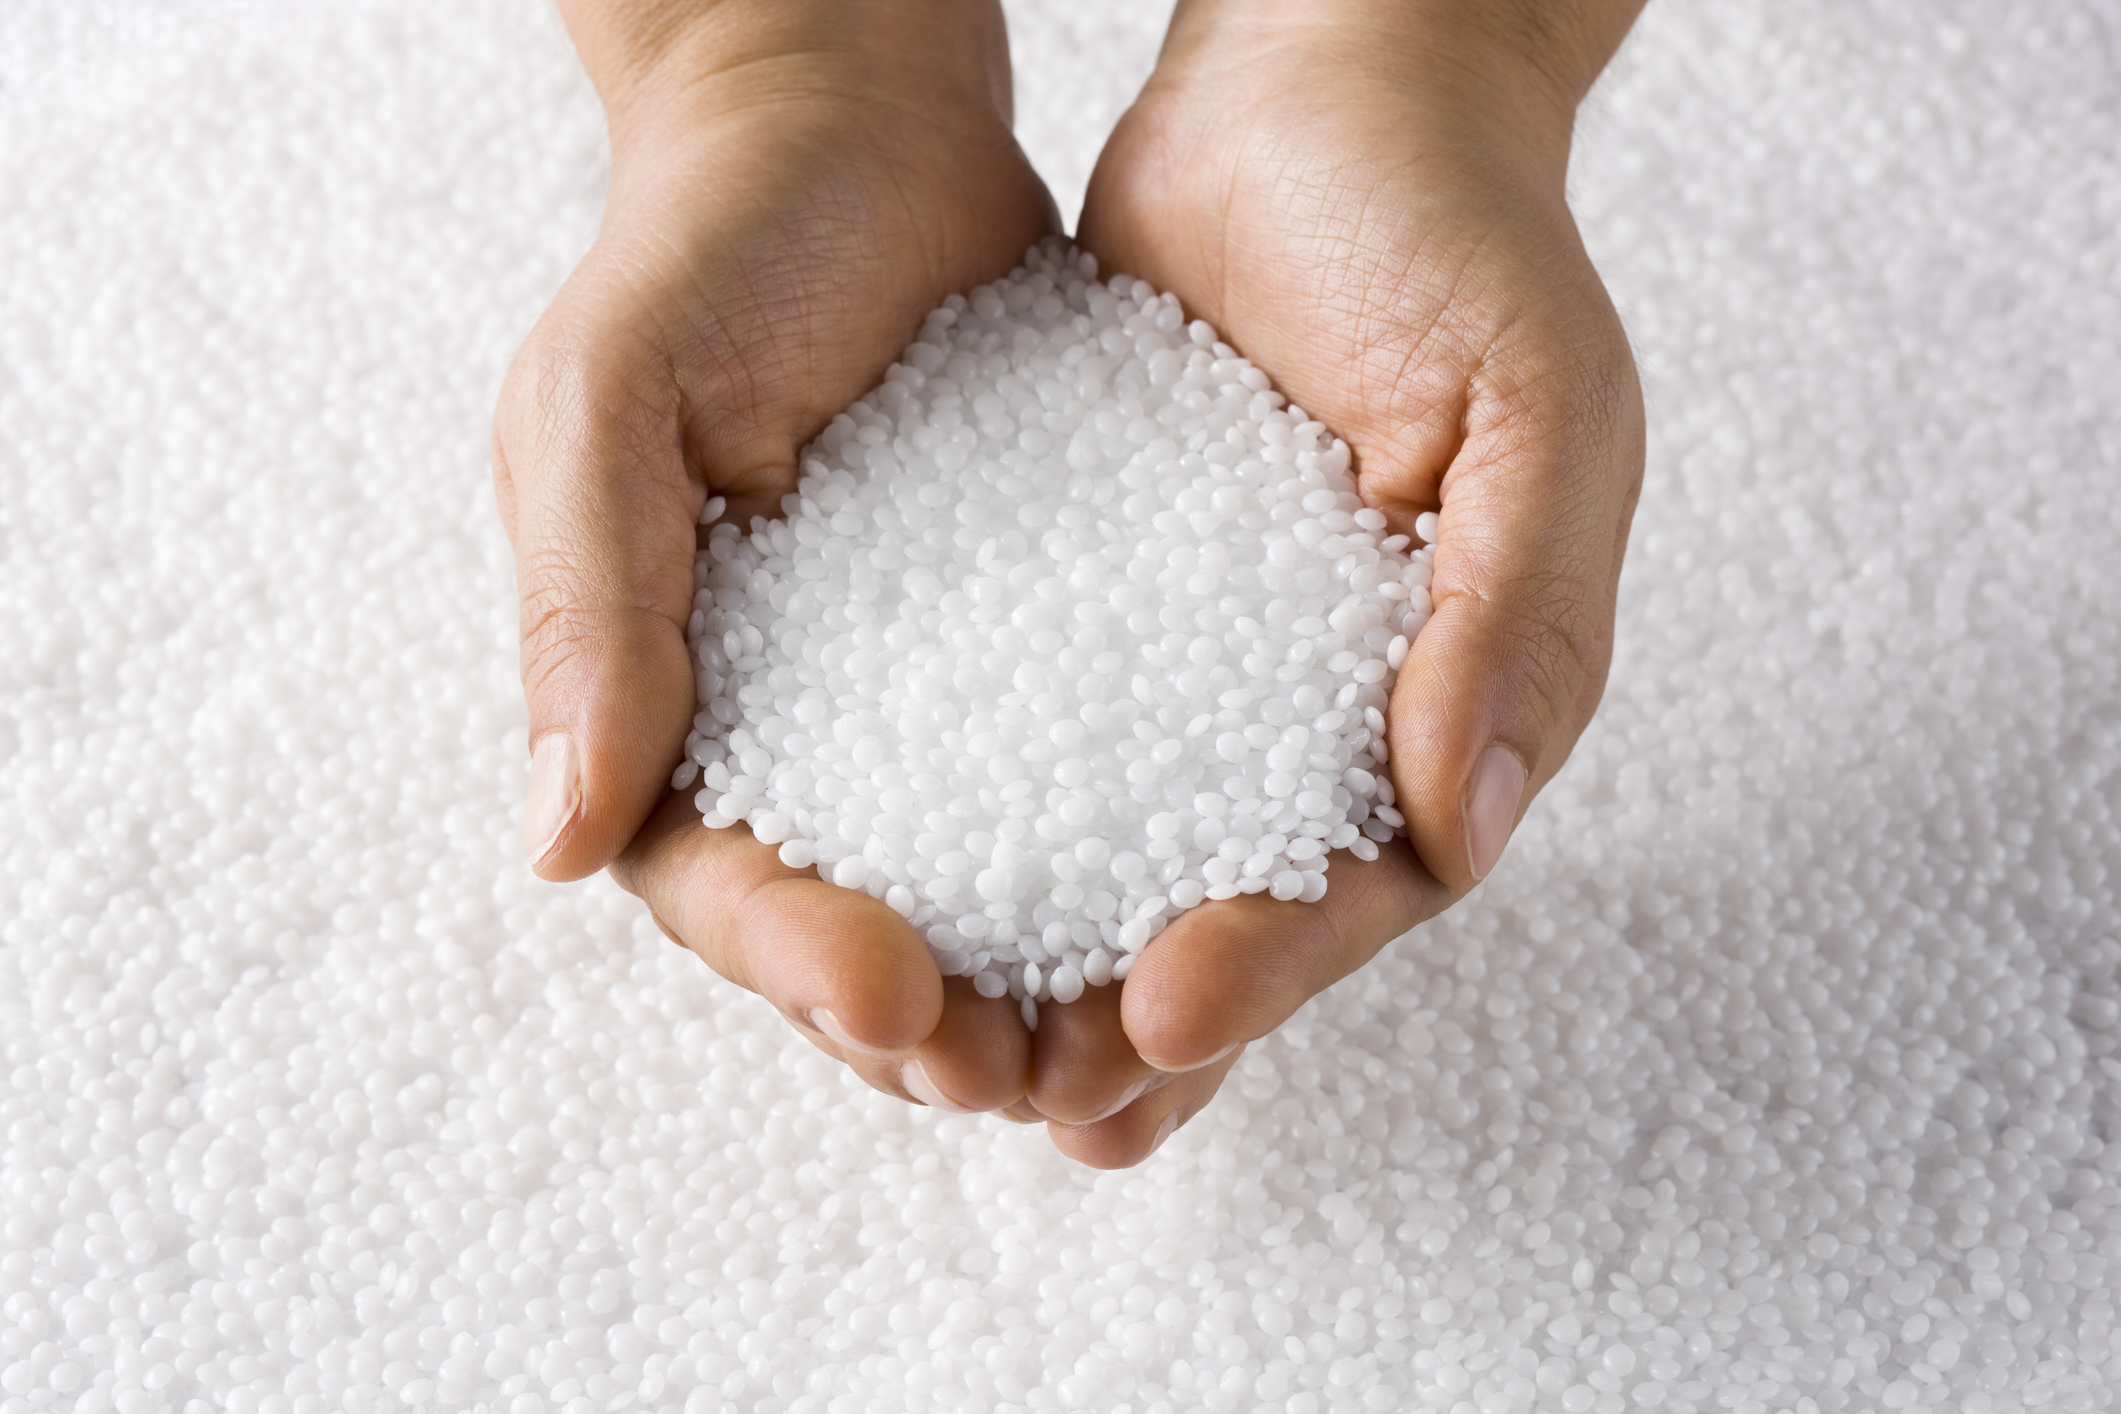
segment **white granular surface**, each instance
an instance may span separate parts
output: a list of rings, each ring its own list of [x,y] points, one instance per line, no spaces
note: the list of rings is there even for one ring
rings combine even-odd
[[[1015,996],[1035,1027],[1037,1007],[1122,978],[1166,924],[1200,902],[1254,892],[1313,904],[1326,894],[1330,850],[1371,859],[1402,827],[1388,776],[1384,710],[1399,666],[1430,612],[1431,547],[1415,550],[1355,493],[1348,447],[1270,389],[1267,377],[1165,295],[1123,274],[1098,284],[1094,258],[1052,238],[1006,278],[944,302],[878,388],[832,422],[803,457],[784,520],[716,524],[698,560],[690,638],[701,706],[673,787],[691,789],[710,827],[745,823],[787,863],[884,900],[923,933],[944,976],[970,976],[985,997]]]
[[[1657,5],[1591,105],[1572,188],[1643,361],[1654,433],[1605,707],[1483,888],[1248,1049],[1219,1097],[1140,1169],[1100,1175],[1058,1158],[1042,1132],[920,1110],[872,1093],[662,938],[615,888],[541,886],[519,861],[524,759],[507,558],[483,481],[486,411],[509,353],[593,231],[601,190],[597,110],[540,6],[371,0],[303,7],[25,0],[0,8],[0,1067],[0,1411],[1106,1411],[2095,1411],[2121,1407],[2121,897],[2121,576],[2118,156],[2113,21],[2103,0]],[[1149,59],[1150,27],[1115,3],[1018,10],[1025,142],[1073,174]]]

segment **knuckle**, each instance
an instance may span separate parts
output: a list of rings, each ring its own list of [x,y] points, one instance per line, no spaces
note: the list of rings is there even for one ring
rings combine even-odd
[[[690,609],[690,558],[674,554],[671,565],[639,575],[570,550],[530,547],[518,557],[519,632],[524,680],[534,686],[585,655],[662,654],[682,647],[682,615]],[[628,593],[635,580],[645,581],[642,591]]]
[[[510,445],[523,473],[591,445],[612,447],[645,466],[675,454],[679,396],[676,373],[658,338],[644,333],[631,321],[573,309],[564,296],[539,323],[510,366],[496,407],[496,441]]]
[[[1600,630],[1600,621],[1585,600],[1586,580],[1580,571],[1567,565],[1526,572],[1513,580],[1508,594],[1489,602],[1496,639],[1504,649],[1508,666],[1541,709],[1548,729],[1560,726],[1577,707],[1587,682],[1602,682],[1610,655],[1610,636]]]
[[[526,683],[534,687],[551,680],[565,665],[609,643],[610,614],[585,607],[568,582],[538,576],[525,584],[522,592],[519,623],[522,674]]]
[[[1543,442],[1557,443],[1577,453],[1555,463],[1577,473],[1612,460],[1603,454],[1583,455],[1584,449],[1604,449],[1628,442],[1642,415],[1639,382],[1626,338],[1608,310],[1563,313],[1557,318],[1544,314],[1522,314],[1500,330],[1480,361],[1475,381],[1498,427],[1523,428]]]

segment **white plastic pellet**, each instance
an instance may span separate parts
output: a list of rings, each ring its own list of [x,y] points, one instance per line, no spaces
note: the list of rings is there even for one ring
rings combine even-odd
[[[1124,275],[1098,285],[1090,259],[1055,239],[1031,250],[1018,271],[936,310],[882,385],[835,420],[801,458],[801,481],[779,520],[716,525],[698,561],[691,641],[701,707],[686,755],[701,766],[698,804],[712,827],[745,822],[762,841],[809,841],[830,882],[899,900],[942,964],[960,959],[968,926],[992,946],[981,971],[1003,972],[1079,928],[1114,957],[1139,954],[1170,914],[1244,892],[1309,903],[1324,897],[1332,848],[1367,858],[1404,823],[1392,808],[1380,724],[1395,673],[1427,616],[1428,551],[1385,545],[1385,517],[1361,503],[1346,446],[1272,392],[1256,368],[1185,327],[1175,301]],[[1124,972],[1068,968],[1065,982],[1031,964],[1019,983],[1033,999],[1066,1002]]]
[[[1602,708],[1478,890],[1382,950],[1235,1057],[1220,1090],[1137,1169],[1092,1174],[1031,1129],[882,1095],[684,950],[609,879],[541,884],[521,859],[524,734],[505,539],[482,470],[498,373],[598,228],[603,118],[551,7],[501,0],[260,6],[21,0],[0,9],[0,1295],[0,1414],[906,1414],[1760,1411],[2099,1414],[2121,1409],[2121,577],[2115,571],[2121,153],[2073,135],[2115,128],[2111,2],[1649,6],[1574,149],[1572,203],[1642,357],[1652,433]],[[1155,27],[1115,0],[1017,3],[1020,132],[1069,211],[1111,113],[1154,60]],[[1288,728],[1383,731],[1382,711],[1291,698],[1256,745],[1212,703],[1143,737],[1056,714],[1045,740],[1100,795],[1091,749],[1150,760],[1172,739],[1216,752],[1191,801],[1143,805],[1143,885],[1178,918],[1208,887],[1158,872],[1254,827],[1219,778],[1250,773]],[[949,921],[970,985],[1000,995],[1046,917],[999,944],[977,873],[1030,868],[1132,902],[1055,845],[1026,865],[962,823]],[[1124,908],[1038,965],[1128,975]],[[1122,335],[1231,359],[1212,331],[1160,305]],[[703,749],[673,788],[728,793],[745,764]],[[854,759],[822,703],[798,701],[792,726]],[[777,847],[793,869],[841,857],[796,834]],[[1388,376],[1425,351],[1380,321]],[[1419,444],[1382,420],[1365,431],[1390,456]],[[1326,910],[1361,899],[1338,856]],[[1420,575],[1376,586],[1403,613]],[[1251,612],[1254,643],[1295,625]]]

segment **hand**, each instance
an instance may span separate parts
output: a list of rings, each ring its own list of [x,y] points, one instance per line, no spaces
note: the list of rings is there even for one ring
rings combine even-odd
[[[533,759],[525,844],[543,877],[574,880],[611,864],[620,883],[646,899],[665,930],[728,978],[765,996],[814,1041],[889,1094],[975,1110],[1008,1105],[1022,1096],[1029,1040],[1013,1001],[984,1001],[960,978],[945,984],[913,929],[884,904],[785,867],[744,829],[706,830],[686,793],[667,792],[696,704],[684,629],[692,611],[696,521],[709,494],[727,497],[727,519],[774,516],[795,484],[795,453],[838,411],[870,388],[943,297],[1005,274],[1056,222],[1049,196],[1010,137],[1006,40],[992,0],[885,0],[853,8],[818,0],[727,0],[720,5],[562,3],[611,120],[612,191],[599,238],[528,339],[500,395],[493,446],[498,499],[516,554]]]
[[[1189,1117],[1213,1092],[1235,1046],[1269,1032],[1314,993],[1364,964],[1384,944],[1447,906],[1492,869],[1532,794],[1560,767],[1598,702],[1609,661],[1615,590],[1643,458],[1641,401],[1627,343],[1566,210],[1563,183],[1573,106],[1624,30],[1637,0],[1542,5],[1519,32],[1510,17],[1531,7],[1335,0],[1298,9],[1258,0],[1182,4],[1155,75],[1112,137],[1092,179],[1081,235],[1103,264],[1171,291],[1353,447],[1361,496],[1403,534],[1423,510],[1441,511],[1431,620],[1402,668],[1389,709],[1390,768],[1412,840],[1369,864],[1336,855],[1325,900],[1311,906],[1247,896],[1187,912],[1151,944],[1120,992],[1050,1010],[1035,1039],[1031,1101],[1047,1114],[1079,1115],[1151,1086],[1118,1115],[1094,1127],[1054,1126],[1061,1148],[1091,1162],[1133,1161],[1170,1116]]]

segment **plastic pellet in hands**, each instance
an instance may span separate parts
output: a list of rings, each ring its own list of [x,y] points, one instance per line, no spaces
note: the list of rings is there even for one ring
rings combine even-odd
[[[1346,446],[1270,390],[1266,377],[1165,296],[1124,275],[1099,285],[1091,258],[1051,240],[1006,279],[944,302],[879,387],[835,420],[805,454],[782,521],[715,525],[698,560],[691,640],[701,710],[673,785],[693,787],[708,825],[746,823],[788,863],[882,899],[921,930],[945,975],[971,975],[984,996],[1016,995],[1034,1025],[1037,1006],[1126,976],[1136,956],[1185,909],[1248,892],[1312,903],[1325,895],[1331,850],[1369,859],[1403,827],[1387,776],[1382,711],[1409,644],[1429,617],[1430,548],[1413,549],[1355,494]]]

